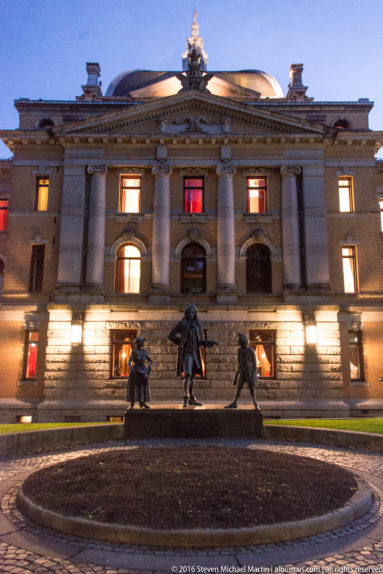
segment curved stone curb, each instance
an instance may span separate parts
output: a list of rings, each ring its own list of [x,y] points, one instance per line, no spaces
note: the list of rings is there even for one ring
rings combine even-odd
[[[318,534],[343,526],[365,514],[369,509],[372,503],[372,494],[370,486],[360,477],[355,476],[358,484],[358,489],[345,506],[333,512],[324,515],[303,520],[238,529],[191,529],[167,530],[143,528],[130,525],[108,524],[81,518],[61,515],[46,509],[32,502],[25,494],[21,485],[18,492],[16,503],[21,512],[38,524],[72,535],[117,543],[121,543],[159,547],[173,547],[190,548],[240,546],[255,545],[280,542]]]

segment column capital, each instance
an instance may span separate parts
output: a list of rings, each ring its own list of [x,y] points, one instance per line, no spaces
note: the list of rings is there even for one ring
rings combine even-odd
[[[235,175],[237,170],[236,169],[234,165],[230,164],[225,164],[223,165],[218,165],[216,171],[217,175],[221,176],[224,175],[228,175],[233,176]]]
[[[302,172],[302,168],[299,166],[283,166],[280,168],[280,172],[283,177],[287,176],[298,175]]]
[[[106,175],[107,170],[107,166],[104,164],[102,165],[89,165],[87,168],[87,173],[91,175],[96,174],[102,175]]]
[[[172,172],[172,166],[168,164],[162,164],[160,165],[156,165],[152,167],[152,171],[153,175],[157,176],[158,175],[170,175]]]

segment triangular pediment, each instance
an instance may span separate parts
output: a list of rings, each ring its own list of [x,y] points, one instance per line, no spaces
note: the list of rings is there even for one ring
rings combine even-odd
[[[171,96],[144,103],[128,103],[125,108],[55,128],[56,135],[70,135],[139,136],[197,134],[237,136],[280,135],[294,135],[325,134],[326,130],[324,126],[314,125],[298,118],[283,114],[278,111],[265,109],[265,103],[257,107],[257,103],[247,104],[196,90],[188,90]]]

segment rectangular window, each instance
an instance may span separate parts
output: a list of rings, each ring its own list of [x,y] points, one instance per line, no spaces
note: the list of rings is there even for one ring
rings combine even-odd
[[[37,362],[38,344],[39,335],[38,331],[26,331],[25,349],[24,372],[23,379],[36,379]]]
[[[340,212],[350,212],[354,211],[353,190],[353,180],[352,176],[340,176],[338,179],[339,203],[339,208]]]
[[[350,373],[351,381],[360,381],[364,380],[363,356],[362,331],[349,331],[349,345],[350,367]]]
[[[248,213],[265,213],[267,210],[267,177],[248,177],[247,180],[248,209]]]
[[[43,177],[37,177],[36,187],[35,204],[35,211],[47,211],[48,207],[49,183],[49,178]]]
[[[8,206],[8,199],[0,199],[0,232],[2,231],[6,231],[7,226]]]
[[[253,348],[255,352],[257,361],[257,373],[260,378],[275,378],[275,332],[270,330],[249,330],[249,343]]]
[[[380,199],[379,202],[380,218],[381,232],[383,232],[383,199]]]
[[[356,248],[353,246],[344,246],[342,249],[343,279],[344,281],[344,293],[357,293],[357,275],[356,252]]]
[[[203,213],[204,186],[204,178],[190,178],[184,177],[184,213]]]
[[[134,346],[134,342],[137,336],[137,330],[130,329],[132,330],[116,330],[112,331],[112,377],[128,377],[130,372],[128,364],[129,359]]]
[[[140,176],[126,176],[122,175],[120,178],[120,189],[119,212],[124,213],[140,213],[141,180]]]
[[[44,263],[44,259],[45,245],[32,245],[31,261],[29,291],[33,293],[40,292],[43,290],[43,279]]]

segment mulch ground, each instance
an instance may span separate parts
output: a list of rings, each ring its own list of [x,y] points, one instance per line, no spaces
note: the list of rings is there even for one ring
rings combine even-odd
[[[342,506],[356,491],[357,483],[351,474],[339,467],[308,458],[244,448],[207,446],[185,447],[152,447],[112,451],[96,455],[91,455],[55,465],[31,475],[23,485],[24,492],[36,503],[61,514],[86,518],[104,522],[116,523],[163,529],[176,528],[234,528],[301,519],[326,513]]]

